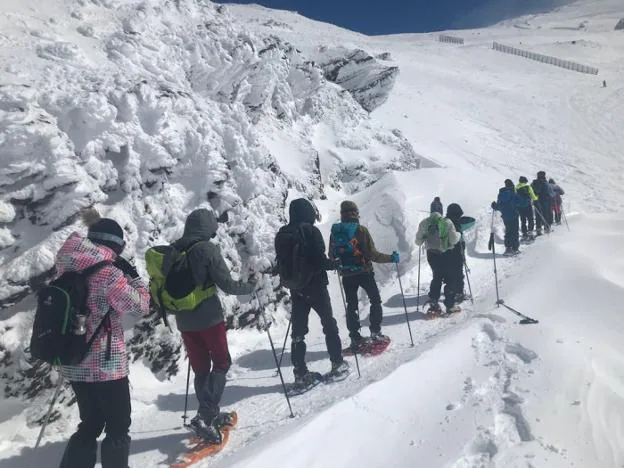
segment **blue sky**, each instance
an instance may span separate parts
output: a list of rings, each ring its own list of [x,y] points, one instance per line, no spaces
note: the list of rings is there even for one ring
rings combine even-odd
[[[461,26],[466,27],[482,27],[522,13],[544,11],[557,4],[569,2],[571,0],[253,0],[230,0],[226,2],[218,1],[222,3],[258,3],[267,7],[297,11],[304,16],[331,23],[366,34],[381,34],[437,31]]]

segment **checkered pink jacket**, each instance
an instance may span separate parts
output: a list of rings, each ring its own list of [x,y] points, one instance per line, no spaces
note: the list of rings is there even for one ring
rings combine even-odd
[[[89,289],[87,299],[87,304],[90,312],[87,319],[87,339],[89,339],[110,308],[110,324],[105,323],[84,360],[77,366],[62,366],[62,374],[68,381],[91,382],[98,382],[116,380],[126,377],[129,372],[128,358],[124,338],[124,331],[122,323],[122,315],[129,312],[139,316],[149,312],[149,292],[140,279],[129,279],[116,266],[106,265],[91,275],[88,280]],[[97,263],[115,260],[116,254],[106,246],[98,245],[78,233],[72,233],[57,254],[56,266],[58,276],[69,271],[81,271]],[[109,330],[111,335],[110,346],[110,358],[107,359]]]

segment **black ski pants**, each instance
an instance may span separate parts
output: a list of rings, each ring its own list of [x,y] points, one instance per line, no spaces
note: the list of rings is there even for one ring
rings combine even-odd
[[[526,236],[533,231],[535,227],[533,207],[531,205],[525,208],[519,209],[519,212],[521,224],[521,230],[523,235]]]
[[[106,436],[102,443],[101,450],[101,460],[103,468],[128,468],[128,463],[130,444],[130,438],[128,434],[131,422],[131,404],[128,377],[118,380],[103,382],[70,382],[76,397],[81,421],[76,432],[72,435],[66,447],[61,463],[59,468],[92,468],[96,465],[97,449],[97,439],[102,432],[106,431]]]
[[[436,251],[427,250],[427,260],[432,270],[433,277],[430,285],[429,298],[431,302],[438,302],[440,298],[442,286],[444,283],[444,292],[445,298],[444,303],[447,308],[452,307],[455,303],[457,295],[464,290],[458,290],[459,285],[458,276],[462,271],[457,268],[457,261],[453,259],[449,252],[444,253]]]
[[[463,301],[464,293],[464,255],[462,242],[461,242],[452,249],[444,253],[446,257],[446,267],[445,278],[450,289],[455,296],[453,297],[446,297],[447,295],[445,291],[445,299],[444,303],[447,308],[453,306],[455,302],[462,302],[457,300],[460,295]]]
[[[536,230],[541,231],[543,227],[548,233],[553,223],[552,202],[551,198],[545,198],[544,200],[540,199],[535,205],[536,213]]]
[[[346,317],[347,325],[351,338],[357,338],[360,336],[359,331],[361,327],[359,318],[358,309],[359,308],[358,291],[360,287],[366,292],[370,302],[369,328],[371,333],[376,333],[381,331],[382,316],[383,314],[379,290],[374,276],[374,272],[364,272],[356,274],[345,276],[342,279],[347,305]]]
[[[342,352],[337,323],[333,315],[331,301],[326,285],[313,285],[299,291],[292,291],[291,297],[292,303],[292,312],[291,316],[292,330],[291,358],[294,369],[295,376],[304,375],[307,371],[305,360],[306,348],[305,337],[309,331],[308,327],[310,310],[314,309],[321,321],[328,353],[332,362],[342,362]]]
[[[519,219],[518,215],[512,217],[503,219],[505,227],[505,231],[504,242],[506,248],[510,249],[515,251],[519,249]]]

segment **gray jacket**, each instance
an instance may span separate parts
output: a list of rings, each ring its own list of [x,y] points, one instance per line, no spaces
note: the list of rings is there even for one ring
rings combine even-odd
[[[432,219],[441,218],[442,215],[434,211],[430,216],[424,219],[420,222],[416,236],[416,243],[419,247],[424,244],[426,249],[429,251],[430,247],[427,243],[427,238],[429,225]],[[448,234],[448,247],[445,252],[452,249],[460,241],[460,235],[455,228],[453,222],[449,219],[445,217],[445,222],[447,226]]]
[[[234,280],[221,254],[219,247],[209,240],[215,237],[218,226],[217,221],[211,212],[205,209],[199,209],[192,212],[186,220],[183,237],[172,245],[178,250],[188,250],[188,257],[195,283],[207,286],[214,284],[225,293],[236,295],[250,294],[254,290],[254,285]],[[180,331],[201,331],[222,322],[224,318],[224,310],[217,294],[198,305],[194,310],[175,313],[177,325]],[[168,265],[164,265],[165,272]]]

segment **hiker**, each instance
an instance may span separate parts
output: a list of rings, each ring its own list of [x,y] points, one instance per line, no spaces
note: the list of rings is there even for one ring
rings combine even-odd
[[[420,222],[415,241],[418,246],[424,245],[427,252],[427,260],[432,270],[432,279],[428,296],[429,312],[438,314],[442,312],[439,302],[443,282],[445,296],[444,303],[447,314],[456,311],[456,295],[462,292],[457,290],[457,282],[453,280],[453,275],[450,271],[449,258],[445,253],[453,249],[460,240],[460,236],[456,229],[452,220],[443,218],[441,212],[436,210],[432,212],[429,216]]]
[[[503,186],[499,191],[497,201],[491,204],[492,209],[500,211],[505,227],[505,232],[504,241],[506,249],[504,255],[513,255],[519,253],[519,207],[522,207],[525,201],[515,192],[515,188],[512,180],[506,179]]]
[[[554,221],[557,225],[561,225],[562,215],[562,203],[563,205],[562,197],[565,193],[563,189],[557,184],[554,179],[550,178],[549,180],[549,184],[553,190],[554,196],[552,206],[552,211],[554,214]]]
[[[168,271],[173,268],[182,254],[186,257],[190,282],[196,285],[197,296],[201,299],[188,310],[176,311],[175,316],[194,375],[194,386],[199,405],[197,415],[190,421],[190,428],[200,437],[211,443],[218,444],[222,441],[221,429],[231,424],[231,413],[220,413],[220,403],[226,384],[226,376],[231,364],[227,340],[224,310],[217,293],[215,286],[225,293],[235,295],[244,295],[252,293],[255,288],[255,281],[244,282],[234,280],[217,244],[210,241],[216,237],[218,224],[214,214],[206,209],[196,209],[189,214],[186,220],[182,237],[172,244],[173,249],[164,259],[163,270]],[[180,272],[179,277],[185,277],[184,272]]]
[[[443,205],[440,199],[440,197],[436,196],[433,200],[430,206],[430,213],[437,212],[439,213],[443,213]]]
[[[519,177],[519,183],[516,187],[516,192],[523,200],[518,209],[520,217],[522,237],[524,241],[530,241],[534,239],[533,232],[535,226],[534,219],[533,205],[538,199],[534,192],[532,187],[528,183],[528,179],[524,176]]]
[[[533,203],[536,211],[536,235],[538,236],[542,235],[542,226],[545,232],[550,232],[553,221],[552,212],[552,205],[555,194],[551,186],[546,179],[546,175],[544,171],[539,171],[537,174],[537,178],[532,182],[531,186],[538,200]]]
[[[287,280],[293,281],[286,284],[290,287],[292,306],[291,320],[292,324],[291,357],[296,386],[304,386],[311,385],[321,378],[321,374],[309,371],[306,365],[306,348],[305,337],[308,332],[309,310],[314,309],[321,321],[327,349],[331,363],[330,375],[340,375],[349,371],[349,365],[343,360],[341,343],[337,323],[334,317],[328,289],[328,279],[327,270],[335,270],[337,265],[325,255],[325,244],[321,232],[313,225],[318,216],[313,206],[308,200],[301,198],[291,201],[289,208],[290,223],[279,230],[275,238],[275,248],[277,256],[278,270],[283,283]],[[293,270],[300,267],[299,280],[292,279]],[[301,260],[293,257],[300,254]]]
[[[329,253],[330,258],[340,261],[339,273],[341,277],[347,304],[346,319],[351,341],[350,347],[356,353],[365,343],[359,331],[361,327],[358,312],[358,291],[360,287],[366,292],[370,302],[370,337],[372,341],[383,341],[389,338],[381,333],[381,326],[383,314],[380,294],[376,281],[372,263],[399,263],[399,252],[393,252],[389,255],[378,252],[367,228],[359,223],[359,209],[353,201],[343,201],[340,206],[341,222],[333,225],[331,231]]]
[[[456,203],[450,203],[447,208],[446,218],[451,221],[460,237],[460,240],[452,248],[445,252],[447,269],[447,276],[451,291],[455,292],[454,305],[448,301],[446,305],[451,304],[450,308],[464,301],[466,296],[464,292],[464,275],[465,253],[465,242],[463,238],[461,219],[464,213],[460,205]]]
[[[95,266],[87,278],[87,303],[88,312],[84,326],[74,330],[74,334],[86,334],[88,340],[94,339],[84,358],[78,365],[61,365],[61,375],[71,383],[76,399],[81,421],[76,432],[72,435],[66,447],[59,468],[93,468],[96,463],[98,443],[97,438],[105,430],[106,436],[101,445],[101,462],[103,468],[128,467],[130,445],[131,403],[128,376],[129,370],[122,318],[123,314],[147,315],[149,311],[149,293],[134,267],[120,256],[125,247],[124,232],[115,220],[100,217],[94,209],[83,213],[83,220],[88,227],[87,237],[75,232],[70,235],[58,252],[55,265],[57,277],[70,272],[79,272]],[[98,268],[103,261],[107,263]]]

